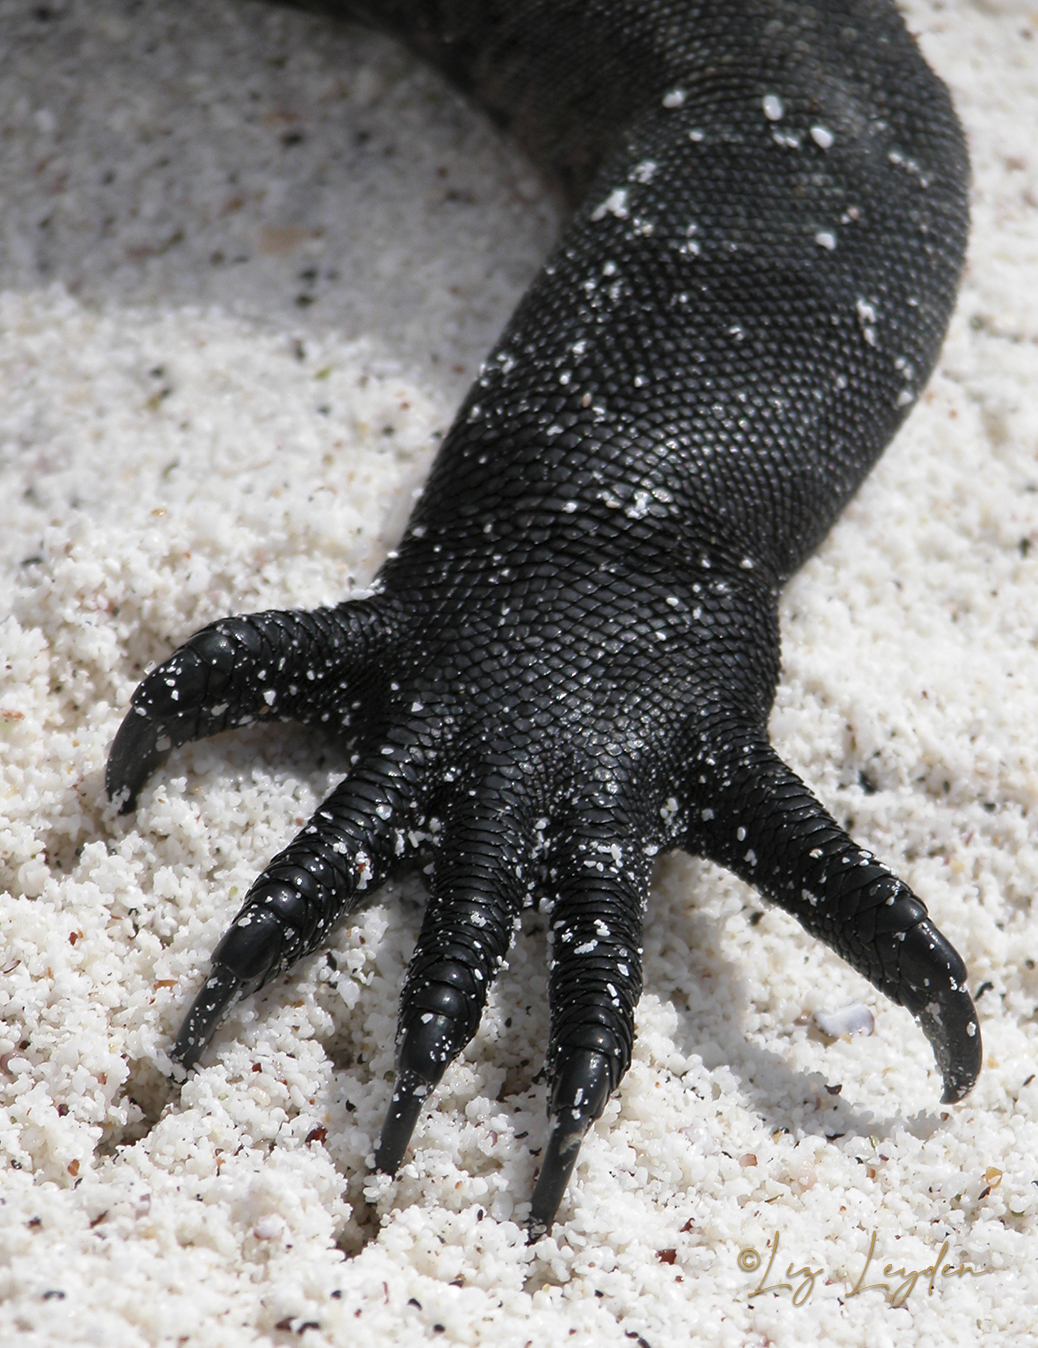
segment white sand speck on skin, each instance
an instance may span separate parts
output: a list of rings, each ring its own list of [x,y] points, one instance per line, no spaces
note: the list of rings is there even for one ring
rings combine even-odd
[[[214,945],[254,875],[344,770],[315,736],[283,727],[258,728],[177,752],[124,820],[103,799],[104,756],[139,673],[203,623],[225,612],[329,601],[368,580],[398,532],[454,402],[548,246],[555,214],[522,162],[433,78],[385,41],[230,0],[74,0],[37,7],[0,0],[0,567],[0,1340],[26,1345],[415,1344],[721,1345],[1027,1342],[1038,1293],[1038,1016],[1035,814],[1038,796],[1038,30],[1032,6],[910,4],[928,56],[952,87],[972,145],[974,180],[971,262],[941,366],[896,445],[783,601],[785,671],[771,726],[779,749],[842,820],[913,886],[969,963],[988,1053],[979,1087],[963,1105],[944,1109],[928,1046],[913,1022],[780,914],[768,912],[734,878],[681,857],[661,862],[653,898],[634,1066],[586,1144],[554,1237],[530,1251],[519,1223],[543,1136],[544,944],[530,917],[473,1044],[448,1075],[397,1182],[371,1180],[367,1165],[389,1094],[396,998],[421,911],[417,886],[391,886],[319,957],[235,1012],[182,1092],[168,1083],[166,1049]],[[917,1285],[900,1310],[873,1290],[849,1297],[875,1231],[874,1283],[885,1265],[925,1268],[948,1238],[947,1262],[991,1271]],[[820,1270],[803,1306],[739,1269],[779,1231],[773,1284],[789,1264]],[[813,1012],[868,1004],[876,1033],[830,1041],[811,1028]]]

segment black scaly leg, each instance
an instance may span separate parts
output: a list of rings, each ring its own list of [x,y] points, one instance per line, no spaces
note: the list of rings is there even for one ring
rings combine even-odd
[[[601,802],[581,809],[579,825],[553,849],[550,878],[556,894],[551,913],[549,1088],[549,1137],[530,1207],[529,1238],[532,1243],[548,1232],[574,1167],[581,1142],[629,1067],[634,1034],[634,1013],[641,991],[641,934],[648,893],[649,861],[640,843],[645,832],[615,804]]]
[[[944,1080],[944,1103],[960,1100],[971,1089],[981,1068],[982,1050],[978,1016],[966,986],[967,973],[961,957],[929,919],[924,905],[907,886],[843,831],[793,772],[778,757],[761,732],[730,725],[713,729],[711,740],[726,747],[699,762],[690,782],[688,834],[682,845],[724,865],[799,920],[810,934],[824,941],[878,989],[914,1014],[930,1043]]]
[[[483,783],[450,812],[438,844],[429,902],[401,996],[396,1081],[376,1156],[377,1168],[393,1174],[402,1161],[423,1103],[441,1079],[446,1067],[476,1033],[490,987],[510,947],[523,899],[529,892],[531,838],[521,822],[525,811],[505,781]]]
[[[180,1029],[170,1057],[191,1069],[209,1043],[230,1005],[238,997],[250,994],[319,946],[340,916],[351,910],[364,892],[379,887],[397,861],[412,852],[417,806],[414,790],[414,772],[405,751],[368,756],[325,801],[289,846],[271,861],[252,886],[239,913],[213,953],[211,970]]]
[[[362,601],[309,611],[273,611],[221,619],[200,630],[140,683],[111,749],[106,771],[106,788],[111,799],[126,792],[121,812],[130,811],[144,782],[175,747],[266,716],[274,720],[292,720],[311,724],[332,723],[337,729],[347,724],[359,672],[365,668],[375,650],[386,645],[386,623],[379,608]]]
[[[944,1071],[946,1099],[962,1097],[980,1068],[980,1037],[961,962],[904,885],[849,839],[770,750],[764,731],[779,659],[775,593],[819,543],[896,430],[932,371],[958,286],[968,228],[966,147],[946,91],[925,66],[891,0],[772,5],[753,0],[450,0],[383,0],[377,5],[325,2],[324,8],[370,16],[405,36],[514,132],[569,193],[575,212],[549,262],[524,299],[447,435],[404,538],[379,573],[379,598],[310,614],[269,614],[214,623],[145,680],[114,743],[106,783],[125,809],[172,746],[264,715],[363,730],[363,763],[255,885],[176,1044],[181,1061],[194,1063],[228,1004],[313,948],[359,891],[380,881],[433,801],[452,802],[437,850],[434,896],[403,997],[397,1090],[381,1140],[379,1165],[396,1168],[422,1100],[473,1031],[525,889],[517,870],[532,858],[517,776],[491,782],[489,744],[522,768],[526,793],[546,802],[554,850],[550,1138],[533,1201],[531,1234],[549,1228],[584,1135],[629,1064],[650,848],[681,845],[731,866],[918,1017]]]

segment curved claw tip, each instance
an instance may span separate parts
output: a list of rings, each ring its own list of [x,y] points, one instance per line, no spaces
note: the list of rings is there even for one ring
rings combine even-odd
[[[427,1013],[410,1023],[401,1038],[394,1090],[384,1123],[375,1159],[376,1168],[384,1173],[395,1174],[405,1154],[423,1105],[442,1077],[447,1065],[459,1050],[460,1028],[454,1017],[445,1014]]]
[[[227,966],[215,965],[195,999],[181,1026],[170,1057],[188,1071],[194,1066],[214,1036],[229,1007],[242,986],[240,979]]]
[[[422,1107],[432,1087],[418,1080],[412,1072],[398,1078],[384,1123],[375,1157],[375,1169],[393,1176],[400,1166],[409,1144]]]
[[[153,771],[167,758],[172,746],[167,735],[164,744],[162,727],[148,715],[140,715],[136,707],[131,706],[117,733],[110,750],[105,772],[105,785],[108,796],[113,802],[126,793],[120,805],[120,813],[125,814],[134,808],[139,791]]]
[[[940,931],[928,920],[923,919],[904,934],[900,963],[901,981],[898,998],[916,1017],[931,1045],[945,1085],[941,1103],[953,1103],[962,1099],[974,1085],[981,1069],[983,1052],[979,1018],[966,986],[967,972],[962,959]]]
[[[612,1085],[611,1063],[606,1054],[592,1049],[572,1048],[561,1060],[556,1070],[551,1102],[552,1126],[540,1171],[533,1192],[527,1235],[527,1244],[534,1244],[550,1232],[560,1203],[572,1174],[583,1139],[593,1122],[601,1115]]]
[[[528,1224],[527,1243],[534,1244],[549,1233],[576,1162],[580,1146],[594,1119],[590,1109],[575,1108],[562,1110],[554,1119],[539,1176],[535,1185]]]

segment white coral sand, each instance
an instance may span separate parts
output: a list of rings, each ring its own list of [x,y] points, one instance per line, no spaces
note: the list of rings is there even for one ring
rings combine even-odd
[[[910,20],[954,94],[971,142],[975,178],[970,263],[941,365],[900,438],[783,601],[785,666],[771,729],[780,750],[835,812],[919,893],[968,963],[986,1037],[985,1071],[965,1103],[943,1108],[928,1045],[910,1018],[727,874],[678,856],[660,864],[651,907],[635,1062],[588,1141],[553,1237],[529,1249],[520,1224],[544,1128],[545,954],[539,919],[530,914],[476,1039],[448,1074],[397,1181],[372,1178],[368,1165],[390,1089],[396,999],[422,907],[418,883],[391,885],[317,957],[235,1012],[183,1090],[168,1080],[170,1039],[239,897],[345,768],[314,734],[287,727],[256,728],[178,751],[124,819],[105,802],[102,764],[140,673],[203,623],[223,613],[333,601],[369,578],[395,537],[456,399],[549,245],[556,211],[521,159],[432,76],[383,39],[232,0],[0,0],[0,1207],[0,1340],[21,1345],[469,1344],[562,1345],[966,1344],[1034,1342],[1038,1193],[1038,847],[1038,14],[1032,3],[911,0]],[[812,1017],[860,1002],[874,1013],[874,1034],[828,1038]]]

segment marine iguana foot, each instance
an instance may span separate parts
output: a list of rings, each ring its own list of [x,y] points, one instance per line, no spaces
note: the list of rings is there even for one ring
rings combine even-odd
[[[444,441],[399,547],[379,572],[376,597],[314,612],[265,614],[213,623],[142,682],[113,746],[105,781],[125,810],[173,746],[265,715],[353,733],[356,765],[297,837],[260,875],[224,940],[173,1051],[185,1065],[197,1061],[230,1002],[288,969],[399,862],[423,851],[433,859],[430,903],[400,1001],[397,1085],[377,1155],[384,1170],[399,1166],[423,1101],[473,1034],[524,903],[538,897],[550,913],[549,1143],[533,1200],[532,1235],[550,1227],[585,1132],[630,1065],[650,858],[678,846],[729,866],[915,1015],[934,1048],[948,1100],[962,1097],[980,1069],[981,1038],[962,963],[909,889],[846,835],[770,748],[765,729],[779,671],[778,589],[814,550],[904,419],[932,371],[958,287],[967,233],[968,154],[951,105],[888,0],[766,5],[741,0],[383,3],[324,0],[325,9],[375,19],[408,39],[515,131],[568,192],[575,214],[484,366]]]
[[[402,615],[416,606],[385,596],[332,610],[231,619],[204,630],[143,681],[116,740],[107,778],[112,792],[138,789],[158,751],[252,717],[259,706],[337,728],[352,718],[358,739],[355,766],[291,843],[261,873],[213,956],[212,967],[180,1030],[171,1056],[188,1069],[198,1061],[233,1001],[256,990],[322,944],[334,924],[405,859],[431,854],[430,898],[401,995],[396,1082],[375,1159],[380,1170],[397,1171],[424,1103],[478,1028],[490,986],[508,953],[523,905],[539,899],[550,923],[549,1139],[531,1204],[530,1239],[549,1231],[586,1133],[629,1068],[641,979],[641,948],[652,858],[679,846],[726,865],[787,911],[919,1020],[944,1075],[944,1100],[961,1099],[980,1070],[981,1040],[961,961],[911,891],[845,833],[773,751],[759,722],[731,711],[729,691],[711,686],[704,671],[722,663],[717,652],[700,652],[680,676],[688,651],[654,639],[658,620],[632,621],[631,651],[600,679],[575,680],[602,620],[593,598],[568,617],[582,629],[574,647],[534,639],[537,659],[512,662],[512,644],[476,639],[463,701],[456,698],[457,643]],[[524,617],[524,638],[558,631],[552,602]],[[667,585],[657,607],[675,623]]]

